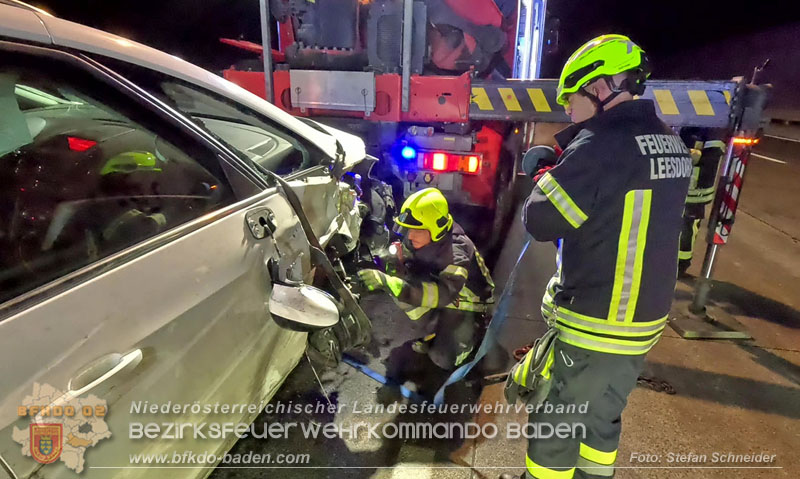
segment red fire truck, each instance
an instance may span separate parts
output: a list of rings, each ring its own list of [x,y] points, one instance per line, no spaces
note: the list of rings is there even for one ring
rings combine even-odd
[[[225,77],[299,117],[309,117],[359,135],[379,162],[372,172],[391,185],[397,202],[414,190],[434,186],[443,191],[469,228],[480,244],[491,244],[501,236],[506,215],[510,212],[514,186],[522,154],[532,143],[543,143],[556,128],[547,125],[570,121],[555,101],[556,80],[538,79],[543,56],[557,44],[557,21],[547,19],[545,0],[261,0],[262,38],[272,39],[267,56],[262,45],[241,40],[221,40],[261,56],[261,60],[235,66],[223,72]],[[644,96],[655,100],[662,118],[671,126],[730,127],[736,99],[743,88],[742,82],[707,82],[651,81]],[[278,26],[274,38],[269,34],[273,23]],[[471,215],[481,221],[468,221]]]

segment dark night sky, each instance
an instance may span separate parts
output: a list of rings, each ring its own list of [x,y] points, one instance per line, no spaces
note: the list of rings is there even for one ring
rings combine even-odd
[[[42,7],[59,17],[111,32],[160,49],[215,71],[226,67],[241,57],[235,48],[219,43],[218,37],[230,37],[237,38],[241,35],[250,40],[260,43],[259,0],[137,0],[29,0],[32,4]]]
[[[800,20],[800,11],[792,11],[786,7],[792,2],[769,0],[762,1],[752,0],[673,0],[669,1],[645,0],[549,0],[550,12],[562,19],[562,30],[570,29],[585,33],[575,40],[574,48],[580,45],[581,41],[602,33],[613,32],[628,34],[655,57],[666,56],[674,52],[693,48],[703,44],[762,30]],[[572,51],[573,46],[565,45],[565,50]]]
[[[629,35],[647,51],[655,67],[655,76],[660,78],[683,77],[725,78],[735,73],[748,75],[755,63],[766,57],[775,56],[795,64],[800,62],[800,10],[790,10],[791,1],[761,0],[670,0],[548,0],[550,14],[561,19],[561,50],[545,64],[557,65],[542,72],[547,76],[556,76],[564,59],[584,41],[602,33],[615,32]],[[183,0],[179,1],[129,0],[40,0],[34,3],[61,17],[115,33],[156,47],[213,70],[219,70],[248,55],[217,42],[219,37],[240,37],[259,42],[258,0]],[[771,67],[779,83],[795,83],[794,70],[773,60]]]

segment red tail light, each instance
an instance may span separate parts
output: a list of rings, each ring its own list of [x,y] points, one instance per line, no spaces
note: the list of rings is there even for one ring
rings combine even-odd
[[[422,163],[420,167],[425,170],[431,170],[439,172],[457,172],[471,174],[478,174],[480,169],[481,159],[480,155],[463,154],[444,152],[422,152]]]
[[[93,140],[86,139],[75,137],[67,137],[68,145],[70,150],[78,152],[83,152],[88,150],[95,146],[97,142]]]

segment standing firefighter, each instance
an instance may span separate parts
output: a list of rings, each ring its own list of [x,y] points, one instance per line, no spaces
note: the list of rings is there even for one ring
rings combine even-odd
[[[542,308],[544,317],[554,328],[557,335],[546,361],[535,356],[536,348],[511,371],[512,385],[522,392],[539,375],[550,378],[544,406],[529,416],[530,423],[584,424],[585,434],[577,427],[574,435],[529,440],[526,477],[545,479],[612,477],[621,429],[621,413],[641,371],[646,353],[656,344],[666,324],[676,281],[678,244],[682,213],[692,170],[691,156],[682,141],[657,116],[652,101],[633,99],[642,94],[649,71],[644,51],[624,35],[603,35],[583,45],[566,62],[559,81],[558,101],[576,123],[555,136],[563,151],[556,166],[542,175],[524,206],[523,221],[536,241],[559,241],[557,269],[545,293]],[[587,414],[555,413],[569,410],[588,403]]]
[[[693,249],[701,221],[705,216],[706,206],[713,201],[715,192],[715,184],[719,163],[726,150],[726,144],[720,140],[722,134],[716,133],[717,140],[713,138],[716,132],[689,127],[681,129],[681,137],[690,148],[693,161],[693,171],[688,192],[683,218],[683,228],[680,235],[679,260],[679,273],[684,274],[689,267],[693,256]],[[711,133],[706,137],[705,132]]]
[[[395,221],[395,231],[403,236],[403,245],[412,255],[404,260],[404,277],[392,276],[373,269],[362,270],[358,274],[360,281],[369,291],[384,290],[392,296],[411,320],[424,320],[429,334],[413,345],[416,352],[428,354],[433,363],[445,370],[450,370],[463,363],[474,348],[478,321],[487,311],[492,298],[494,286],[487,267],[474,245],[449,213],[447,201],[438,189],[428,188],[409,195]]]

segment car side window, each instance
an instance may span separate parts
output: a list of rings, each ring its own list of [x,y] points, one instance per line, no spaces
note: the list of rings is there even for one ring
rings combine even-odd
[[[230,99],[200,87],[161,73],[108,58],[102,58],[101,62],[133,81],[175,109],[192,119],[210,133],[227,144],[243,157],[276,174],[285,176],[317,165],[323,154],[306,141],[255,111]]]
[[[43,62],[27,58],[0,64],[0,229],[0,304],[68,273],[235,201],[222,172],[213,155],[183,140],[172,140],[181,135],[161,130],[151,121],[147,128],[138,120],[142,112],[132,115],[122,107],[127,101],[106,85],[102,88],[79,72],[44,66]],[[205,165],[196,160],[204,156],[212,158]]]
[[[204,91],[200,87],[190,86],[182,82],[165,80],[160,83],[160,88],[168,98],[172,106],[190,116],[213,134],[265,169],[281,175],[287,175],[313,166],[311,155],[304,145],[291,136],[283,134],[275,128],[260,121],[254,112],[241,105],[237,105],[226,99]]]

